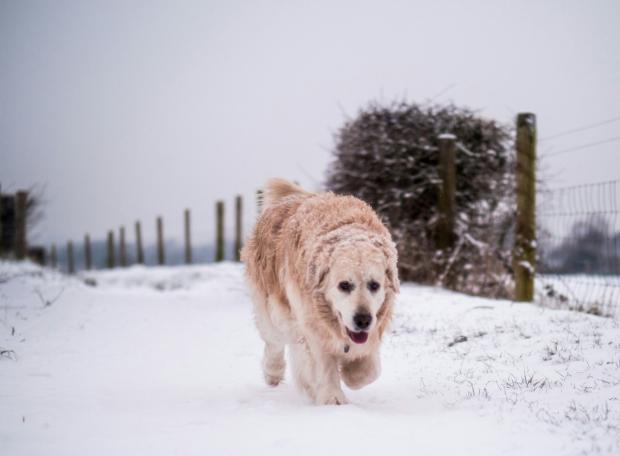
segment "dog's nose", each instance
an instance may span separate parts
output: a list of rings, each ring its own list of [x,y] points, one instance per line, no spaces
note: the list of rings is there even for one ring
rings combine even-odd
[[[353,320],[358,330],[366,330],[370,325],[372,321],[372,316],[368,313],[356,313],[358,314],[354,315]]]

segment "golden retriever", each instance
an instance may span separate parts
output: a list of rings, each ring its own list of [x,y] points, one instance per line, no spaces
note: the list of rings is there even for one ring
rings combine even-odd
[[[341,387],[341,379],[352,389],[360,388],[376,380],[380,373],[379,349],[382,336],[392,316],[395,296],[399,289],[396,249],[389,233],[369,205],[353,196],[339,196],[332,193],[310,193],[283,179],[272,179],[266,184],[264,208],[242,253],[253,301],[257,328],[264,342],[263,374],[268,385],[276,386],[283,380],[285,369],[284,347],[288,345],[293,375],[296,384],[317,404],[343,404],[347,402]]]

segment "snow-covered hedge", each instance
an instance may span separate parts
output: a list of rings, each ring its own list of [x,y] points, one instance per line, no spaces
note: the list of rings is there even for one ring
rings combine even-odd
[[[514,209],[514,170],[513,133],[510,127],[481,117],[473,111],[452,105],[440,106],[401,103],[384,104],[372,103],[360,111],[356,118],[350,120],[336,133],[335,159],[328,168],[327,188],[338,193],[352,194],[366,201],[375,208],[390,229],[398,245],[400,274],[403,279],[432,284],[440,284],[459,291],[494,297],[505,297],[511,293],[511,234]],[[457,208],[456,241],[452,249],[441,251],[436,246],[438,219],[438,196],[440,181],[438,170],[438,136],[445,133],[454,134],[457,139],[456,172],[457,178],[456,204]]]

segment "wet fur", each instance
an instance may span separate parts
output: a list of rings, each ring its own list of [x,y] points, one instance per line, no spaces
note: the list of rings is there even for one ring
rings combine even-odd
[[[246,268],[246,276],[251,290],[257,327],[265,343],[263,363],[264,378],[273,387],[282,381],[285,369],[284,349],[288,344],[295,383],[318,404],[341,404],[346,402],[340,383],[341,379],[351,388],[360,388],[376,379],[380,372],[379,348],[382,336],[392,316],[394,299],[399,287],[396,265],[397,254],[389,233],[371,208],[364,202],[351,196],[338,196],[332,193],[310,193],[284,180],[272,179],[266,186],[263,212],[242,252],[242,258]],[[385,265],[384,287],[385,297],[376,316],[376,322],[365,344],[355,344],[349,339],[344,326],[326,292],[331,279],[330,270],[336,259],[350,254],[353,245],[363,260],[351,258],[350,262],[364,268],[364,253],[377,256],[379,252]],[[350,346],[346,354],[345,346]]]

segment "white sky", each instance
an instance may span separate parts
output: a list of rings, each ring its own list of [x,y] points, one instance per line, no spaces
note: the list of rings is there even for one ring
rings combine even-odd
[[[237,192],[250,197],[268,176],[284,176],[313,188],[323,182],[335,131],[371,99],[424,101],[432,97],[477,109],[486,116],[510,123],[517,112],[530,111],[537,113],[540,137],[620,116],[620,1],[315,1],[309,2],[277,1],[217,2],[201,1],[0,1],[0,182],[4,190],[46,185],[46,218],[35,240],[46,243],[81,238],[86,231],[101,239],[107,230],[142,218],[147,243],[154,239],[154,216],[164,215],[168,237],[181,237],[183,208],[192,207],[196,242],[211,240],[215,199],[224,198],[230,205]],[[551,185],[568,185],[620,178],[620,141],[546,158],[543,165]],[[620,121],[539,144],[540,155],[587,143],[620,136]]]

